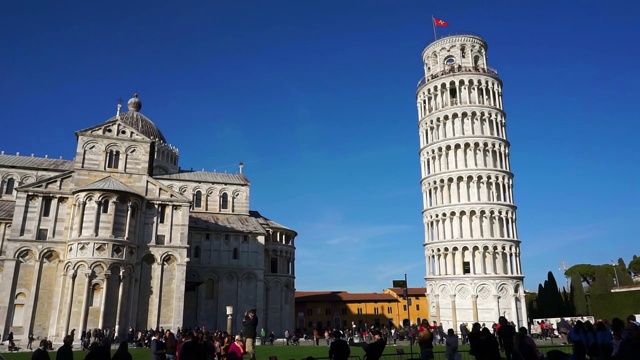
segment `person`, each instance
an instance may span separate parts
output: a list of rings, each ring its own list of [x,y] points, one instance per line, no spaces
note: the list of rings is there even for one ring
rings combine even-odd
[[[68,335],[63,338],[63,344],[58,350],[56,354],[56,360],[73,360],[73,353],[72,346],[73,340],[74,340],[72,335]]]
[[[270,345],[273,346],[274,344],[275,338],[275,334],[272,330],[269,335],[269,337]]]
[[[242,323],[244,327],[243,331],[245,338],[245,343],[246,351],[250,356],[250,360],[255,360],[255,344],[258,320],[256,313],[256,309],[251,309],[246,311]]]
[[[242,342],[242,338],[239,334],[235,336],[235,340],[230,346],[227,355],[227,360],[242,360],[243,356],[245,352],[245,347],[243,343]]]
[[[128,340],[127,342],[126,340],[121,342],[117,350],[114,354],[111,360],[132,360],[132,355],[129,353],[128,348]]]
[[[418,344],[420,348],[421,358],[423,360],[430,360],[434,358],[433,351],[433,335],[429,329],[428,321],[425,318],[422,322],[421,330],[418,335]]]
[[[266,332],[263,327],[260,332],[261,342],[262,345],[265,345],[266,343]]]
[[[458,354],[458,344],[459,346],[458,338],[453,329],[451,328],[447,330],[447,335],[445,341],[446,348],[445,349],[445,354],[446,360],[455,360]]]
[[[35,335],[31,333],[30,335],[29,333],[28,340],[27,349],[32,350],[32,344],[35,339],[34,336]]]
[[[165,334],[165,355],[167,360],[175,360],[177,341],[175,335],[169,330],[167,330]]]
[[[382,338],[382,333],[378,330],[373,330],[372,333],[374,340],[373,342],[368,344],[364,347],[364,351],[366,355],[366,360],[379,360],[383,352],[386,345],[386,340]]]
[[[150,359],[153,360],[165,360],[166,354],[165,348],[165,344],[160,340],[160,333],[159,331],[155,331],[153,335],[153,339],[151,341],[150,347],[151,351],[151,355]]]
[[[48,352],[47,353],[48,343],[46,339],[44,339],[40,341],[39,346],[36,350],[32,353],[31,360],[50,360],[50,359]],[[11,335],[13,335],[12,332]]]
[[[205,358],[204,353],[202,345],[199,341],[199,337],[195,334],[190,331],[185,334],[185,340],[180,347],[178,352],[179,354],[178,358],[181,360],[199,360]]]
[[[232,341],[232,339],[231,335],[226,334],[228,335],[224,336],[223,343],[221,347],[220,354],[220,359],[222,360],[226,360],[228,359],[228,355]]]
[[[568,334],[571,328],[571,326],[568,321],[564,318],[561,318],[557,325],[557,328],[562,340],[562,345],[567,345],[568,343]]]
[[[514,347],[515,328],[509,324],[505,316],[500,316],[498,321],[500,326],[497,330],[500,348],[504,350],[506,360],[512,360],[512,356]]]
[[[516,335],[515,339],[514,354],[516,354],[520,357],[515,357],[521,360],[539,360],[539,355],[537,346],[532,338],[528,336],[528,331],[526,327],[520,327]]]
[[[629,321],[625,325],[626,336],[620,343],[618,352],[616,360],[633,360],[637,359],[640,352],[640,327],[633,322]]]
[[[290,342],[290,334],[288,329],[286,329],[284,334],[286,343],[287,347],[288,346]]]
[[[333,334],[334,341],[330,344],[329,351],[329,358],[333,360],[347,360],[350,355],[350,348],[347,342],[342,339],[342,335],[340,331],[336,330]]]

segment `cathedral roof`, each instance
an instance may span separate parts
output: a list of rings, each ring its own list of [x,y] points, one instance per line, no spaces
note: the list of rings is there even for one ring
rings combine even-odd
[[[0,200],[0,219],[12,219],[14,213],[15,203],[14,201]]]
[[[259,212],[254,210],[250,210],[250,216],[256,218],[261,225],[272,228],[278,228],[293,231],[285,226],[280,224],[265,217],[260,214]]]
[[[112,177],[107,177],[92,183],[76,189],[74,191],[101,190],[106,190],[131,193],[141,195],[126,185],[116,179]]]
[[[189,227],[213,231],[224,232],[244,232],[266,234],[265,229],[260,224],[256,218],[247,215],[200,213],[195,212],[190,214],[189,221]]]
[[[0,154],[0,166],[26,168],[32,168],[54,170],[70,170],[73,166],[73,160],[68,160],[58,159],[42,158],[30,156],[10,155]]]
[[[394,302],[398,301],[396,298],[389,294],[371,293],[351,293],[344,291],[296,291],[294,296],[296,301],[305,302],[348,302],[352,301],[356,302],[369,301],[381,301]]]
[[[234,174],[213,172],[197,171],[182,171],[182,172],[171,174],[155,175],[154,178],[161,179],[179,180],[188,181],[206,182],[241,185],[250,185],[249,181],[244,174]]]
[[[107,121],[108,122],[112,122],[119,121],[141,133],[143,135],[151,139],[156,139],[166,143],[166,139],[161,132],[151,120],[141,113],[139,112],[142,106],[141,102],[138,98],[138,94],[136,93],[133,98],[130,99],[127,104],[129,111],[117,115]]]

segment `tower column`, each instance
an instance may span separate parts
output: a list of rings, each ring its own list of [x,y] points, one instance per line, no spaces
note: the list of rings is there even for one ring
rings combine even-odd
[[[68,287],[66,306],[66,315],[64,324],[63,329],[63,336],[69,335],[69,330],[71,314],[73,301],[73,297],[75,282],[76,277],[77,273],[75,270],[71,270],[66,274],[67,280],[66,284]],[[84,331],[81,327],[78,332]]]

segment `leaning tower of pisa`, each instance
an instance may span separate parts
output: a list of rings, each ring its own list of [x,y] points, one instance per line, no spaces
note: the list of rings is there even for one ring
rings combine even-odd
[[[503,109],[502,94],[502,82],[496,70],[487,66],[487,43],[478,35],[456,35],[441,38],[428,45],[422,53],[425,75],[419,82],[416,95],[419,117],[421,180],[423,199],[423,219],[425,230],[426,283],[430,318],[458,331],[460,324],[479,322],[489,326],[502,315],[519,325],[525,324],[527,319],[520,259],[520,249],[516,226],[516,207],[513,200],[513,174],[510,169],[509,144],[506,134],[506,115]]]

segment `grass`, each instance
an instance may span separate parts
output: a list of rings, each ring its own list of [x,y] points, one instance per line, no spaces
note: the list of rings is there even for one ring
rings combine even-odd
[[[328,357],[328,346],[324,345],[318,346],[287,346],[278,345],[274,346],[257,346],[257,360],[269,360],[269,356],[275,356],[280,360],[299,360],[311,356],[315,358],[324,358]],[[383,360],[408,360],[412,358],[419,358],[419,346],[413,346],[414,356],[409,356],[410,347],[402,345],[396,347],[392,346],[386,346],[384,353]],[[6,360],[30,360],[32,353],[29,351],[23,351],[18,353],[1,353]],[[148,360],[150,356],[149,349],[129,349],[134,360]],[[544,353],[553,349],[559,349],[565,352],[571,352],[571,347],[564,346],[562,347],[555,346],[540,346],[539,350]],[[351,356],[358,356],[361,360],[364,356],[364,352],[361,347],[351,346]],[[444,359],[444,347],[438,346],[434,351],[436,360]],[[74,360],[83,360],[87,353],[86,351],[74,351]],[[460,350],[463,354],[462,359],[476,359],[468,355],[468,346],[460,346]],[[396,354],[396,349],[403,349],[406,354],[401,356]],[[49,353],[51,359],[55,359],[55,352]],[[116,351],[112,349],[112,354]],[[248,360],[247,356],[244,360]]]

